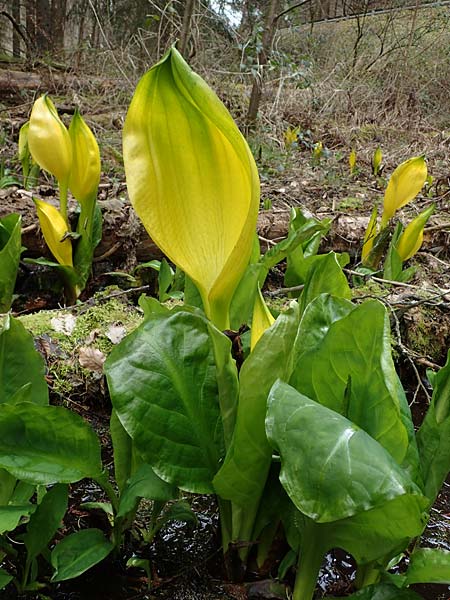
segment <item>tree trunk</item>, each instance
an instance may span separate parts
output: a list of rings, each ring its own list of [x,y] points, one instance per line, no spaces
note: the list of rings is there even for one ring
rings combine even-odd
[[[50,0],[36,0],[36,50],[39,55],[43,55],[47,53],[51,50],[51,19]]]
[[[26,28],[27,36],[29,43],[27,47],[27,58],[32,59],[35,48],[36,42],[36,0],[25,0],[26,14]]]
[[[66,14],[67,0],[52,0],[51,6],[52,50],[60,51],[64,49],[64,35],[66,19]]]
[[[270,58],[273,40],[276,30],[277,21],[275,17],[278,4],[277,0],[270,0],[266,14],[264,32],[263,32],[261,49],[258,54],[258,59],[259,71],[254,80],[246,120],[246,126],[247,130],[251,129],[255,124],[257,117],[261,99],[263,87],[264,71],[267,64]]]
[[[178,48],[183,57],[188,58],[188,44],[191,36],[191,32],[192,20],[195,8],[196,0],[186,0],[183,15],[182,27],[180,33],[180,37],[179,41]]]
[[[18,32],[14,26],[13,28],[12,43],[13,56],[20,59],[21,51],[20,36]],[[11,11],[12,17],[19,28],[20,26],[20,0],[12,0],[12,4]]]

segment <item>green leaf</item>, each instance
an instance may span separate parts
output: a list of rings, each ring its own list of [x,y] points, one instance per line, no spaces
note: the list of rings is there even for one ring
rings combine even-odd
[[[123,427],[117,416],[116,411],[112,408],[110,422],[110,431],[113,447],[114,468],[115,480],[121,494],[128,479],[137,468],[138,459],[134,450],[132,441],[130,437]]]
[[[336,254],[332,252],[325,255],[314,256],[304,261],[309,267],[305,276],[305,286],[301,295],[300,302],[301,313],[303,313],[308,304],[318,296],[323,293],[328,293],[341,298],[351,299],[351,292],[346,277],[342,271],[342,267]]]
[[[135,509],[136,501],[141,498],[163,502],[170,500],[176,497],[177,493],[177,487],[167,483],[157,476],[150,465],[143,463],[128,481],[121,495],[117,517],[122,517]]]
[[[433,394],[431,403],[417,435],[420,458],[425,484],[425,491],[431,502],[435,499],[450,469],[450,351],[445,365],[433,378]]]
[[[157,529],[161,529],[165,524],[172,521],[176,521],[188,523],[192,523],[196,525],[198,521],[197,517],[187,502],[183,500],[179,501],[169,505],[162,515],[158,520]]]
[[[270,443],[281,455],[282,466],[280,479],[290,498],[301,512],[318,522],[336,521],[379,506],[388,501],[406,494],[420,494],[420,490],[397,464],[386,450],[365,432],[341,415],[311,400],[283,382],[279,381],[274,384],[269,395],[266,428]]]
[[[428,516],[429,502],[427,498],[421,495],[411,494],[406,494],[395,498],[374,509],[360,513],[346,519],[330,523],[317,524],[317,534],[328,540],[328,548],[337,547],[343,548],[353,556],[359,565],[363,565],[379,559],[384,564],[404,550],[414,538],[420,536],[426,525]]]
[[[51,579],[52,582],[58,582],[77,577],[104,559],[113,550],[113,544],[105,538],[102,532],[98,529],[85,529],[72,534],[64,538],[56,545],[51,554],[51,563],[55,571]]]
[[[174,273],[167,261],[163,258],[161,261],[160,266],[158,280],[158,289],[159,301],[162,302],[167,298],[167,293],[173,281]]]
[[[113,405],[122,424],[132,439],[144,461],[150,464],[161,478],[191,492],[207,493],[213,491],[212,481],[223,455],[223,431],[218,399],[214,345],[210,337],[208,321],[202,316],[184,311],[163,315],[156,315],[143,323],[114,349],[107,360],[105,367]]]
[[[410,414],[403,416],[402,411],[407,409],[406,400],[400,387],[391,356],[389,323],[385,308],[378,301],[368,301],[350,311],[350,305],[330,298],[316,301],[308,307],[300,328],[296,360],[290,383],[302,394],[347,417],[381,444],[400,465],[408,455],[409,444],[414,444]],[[350,376],[351,390],[347,405],[345,394]],[[406,423],[410,425],[411,440]],[[414,463],[417,469],[417,456]],[[413,454],[410,459],[414,462]]]
[[[291,366],[289,357],[298,329],[299,315],[297,303],[293,303],[290,309],[279,316],[274,324],[264,333],[254,350],[245,361],[240,371],[240,390],[237,419],[233,440],[222,467],[214,479],[214,487],[219,496],[246,507],[261,495],[270,465],[272,451],[265,434],[265,422],[267,395],[277,378],[289,377]]]
[[[13,576],[8,574],[4,569],[0,569],[0,590],[5,588],[13,579]]]
[[[450,584],[450,551],[434,548],[418,548],[411,555],[408,569],[406,573],[406,585],[410,585],[416,583],[425,583]]]
[[[100,478],[102,470],[99,443],[95,434],[88,424],[78,415],[62,407],[48,406],[39,406],[25,402],[17,405],[0,404],[0,465],[17,478],[36,484],[68,483],[77,481],[85,477]]]
[[[5,532],[12,531],[16,528],[22,518],[23,517],[28,516],[37,508],[31,504],[23,504],[21,505],[10,505],[0,506],[0,534]]]
[[[403,262],[397,250],[397,245],[402,232],[403,228],[401,223],[397,223],[397,225],[392,236],[388,249],[384,265],[383,278],[386,279],[396,281],[401,279]]]
[[[0,313],[7,312],[11,307],[14,289],[18,270],[21,251],[21,216],[16,214],[10,214],[0,219]]]
[[[258,282],[265,279],[267,275],[267,271],[259,261],[259,263],[249,264],[240,281],[232,299],[230,310],[230,325],[233,330],[238,330],[242,324],[250,324],[255,299],[258,291]]]
[[[14,396],[24,385],[31,384],[31,398],[33,403],[43,405],[48,403],[48,387],[44,377],[45,373],[45,367],[43,358],[34,348],[33,338],[19,321],[7,315],[3,322],[3,327],[0,332],[0,404],[11,402]]]
[[[60,526],[65,513],[67,509],[68,497],[68,486],[64,484],[57,484],[47,492],[33,514],[31,516],[23,540],[27,549],[27,565],[30,565],[33,559],[37,557],[47,546]]]

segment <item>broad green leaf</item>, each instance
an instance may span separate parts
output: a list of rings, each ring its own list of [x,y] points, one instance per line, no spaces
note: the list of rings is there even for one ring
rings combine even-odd
[[[351,595],[347,598],[357,600],[423,600],[422,597],[412,590],[404,589],[398,589],[395,585],[387,584],[379,584],[375,585],[370,585]],[[334,600],[330,597],[327,597],[328,600]]]
[[[381,227],[384,228],[390,219],[394,216],[395,212],[413,199],[421,190],[427,178],[427,168],[424,156],[409,159],[402,163],[395,169],[390,178],[385,193]]]
[[[305,265],[309,265],[305,279],[305,286],[301,295],[300,302],[300,307],[302,313],[311,301],[319,295],[323,293],[328,293],[342,298],[351,299],[351,292],[346,277],[342,271],[342,267],[338,260],[338,256],[332,252],[325,255],[314,256],[305,260]]]
[[[6,505],[9,503],[16,484],[16,479],[3,469],[0,469],[0,505]]]
[[[7,573],[4,569],[0,569],[0,590],[3,589],[13,580],[13,576]]]
[[[62,407],[48,406],[39,406],[26,402],[16,405],[0,404],[0,467],[4,468],[17,478],[31,483],[47,485],[58,482],[63,483],[75,482],[85,477],[99,478],[102,471],[99,442],[95,434],[88,424],[78,415]]]
[[[446,584],[450,585],[450,551],[434,548],[418,548],[411,554],[408,569],[406,573],[406,585],[410,585],[416,583],[431,583]]]
[[[119,508],[117,517],[125,516],[126,514],[135,509],[136,501],[141,498],[163,502],[176,498],[177,490],[175,486],[167,483],[157,476],[149,464],[142,464],[128,481],[120,497]]]
[[[214,348],[209,331],[209,323],[204,317],[184,311],[156,316],[147,320],[121,342],[111,353],[105,366],[112,402],[119,418],[145,462],[150,463],[159,477],[188,491],[204,493],[212,491],[212,479],[217,471],[223,452],[223,431],[219,405]]]
[[[429,503],[428,499],[422,495],[410,494],[405,494],[390,500],[378,507],[332,523],[317,523],[318,532],[324,539],[328,540],[328,548],[339,547],[344,549],[352,555],[360,566],[380,559],[385,564],[391,559],[407,548],[413,539],[421,535],[426,525],[428,517]]]
[[[56,545],[51,554],[51,563],[55,571],[51,579],[52,582],[58,582],[77,577],[104,559],[113,550],[113,545],[103,534],[99,529],[85,529],[72,534],[64,538]]]
[[[11,402],[20,389],[31,383],[31,398],[33,403],[42,405],[48,403],[48,387],[44,378],[45,372],[44,360],[34,347],[33,337],[26,330],[19,320],[8,315],[3,321],[0,333],[0,404]]]
[[[71,267],[73,266],[72,257],[72,244],[70,239],[66,237],[68,230],[67,223],[58,209],[52,205],[39,199],[34,199],[41,229],[43,237],[52,254],[60,265]]]
[[[126,118],[123,137],[123,150],[128,189],[131,202],[151,237],[169,259],[186,273],[199,289],[207,316],[221,329],[229,327],[228,311],[232,296],[247,266],[251,254],[259,204],[259,181],[255,163],[247,144],[225,107],[203,80],[190,69],[176,49],[172,48],[139,82]]]
[[[341,301],[336,304],[333,298],[323,299],[310,312],[306,311],[301,326],[293,373],[290,382],[300,393],[347,417],[381,444],[399,464],[404,460],[410,443],[407,427],[404,422],[401,405],[405,403],[398,385],[398,379],[391,357],[389,323],[385,308],[378,301],[367,301],[341,318],[329,317],[330,312],[335,304],[336,316],[344,314],[350,306]],[[348,399],[345,393],[351,377],[351,393]],[[322,316],[320,310],[323,305],[328,311]]]
[[[0,506],[0,534],[5,532],[12,531],[15,529],[23,517],[28,516],[35,510],[36,506],[31,504],[24,504],[20,505],[6,505]]]
[[[282,466],[280,479],[289,496],[299,510],[317,522],[336,521],[379,506],[388,501],[406,494],[421,494],[419,489],[385,449],[365,432],[343,416],[311,400],[283,382],[277,381],[269,393],[266,429],[270,444],[280,453]]]
[[[68,486],[64,484],[57,484],[46,493],[41,502],[31,516],[23,540],[27,550],[27,564],[29,565],[47,546],[60,526],[65,513],[67,509],[68,497]]]
[[[12,299],[18,270],[21,251],[21,216],[16,214],[10,214],[0,220],[0,313],[6,313],[11,307]]]
[[[425,492],[432,503],[436,497],[450,469],[450,352],[449,352],[445,366],[438,371],[433,378],[433,394],[431,403],[417,435],[417,439],[425,486]]]

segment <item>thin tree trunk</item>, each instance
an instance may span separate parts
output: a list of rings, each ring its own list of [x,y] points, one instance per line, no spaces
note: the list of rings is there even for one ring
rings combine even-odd
[[[196,0],[186,0],[185,7],[183,14],[182,29],[181,27],[179,43],[178,45],[180,53],[186,58],[187,58],[188,43],[191,35],[191,30],[192,20],[195,8]]]
[[[51,7],[52,38],[52,49],[55,50],[60,51],[64,49],[64,37],[66,17],[67,0],[52,0]]]
[[[26,14],[26,27],[27,37],[29,41],[27,48],[27,58],[32,59],[33,51],[35,47],[36,43],[36,0],[25,0]]]
[[[258,54],[258,59],[259,71],[254,80],[247,114],[246,123],[247,129],[251,129],[254,125],[256,121],[261,99],[263,87],[264,71],[270,57],[273,39],[275,34],[277,21],[276,16],[276,9],[278,5],[277,0],[270,0],[265,19],[265,25],[262,40],[261,50]]]
[[[20,37],[18,32],[14,26],[13,28],[12,41],[13,56],[20,59],[21,52]],[[11,9],[12,17],[19,28],[20,26],[20,0],[12,0],[12,5]]]
[[[38,53],[42,55],[50,51],[51,49],[51,19],[50,0],[36,0],[36,48]]]

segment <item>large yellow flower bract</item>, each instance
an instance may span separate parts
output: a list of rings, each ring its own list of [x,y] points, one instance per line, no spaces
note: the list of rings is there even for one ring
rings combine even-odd
[[[251,252],[259,204],[259,181],[255,163],[247,144],[225,107],[203,80],[191,70],[176,49],[172,48],[139,82],[128,112],[124,127],[123,150],[128,190],[131,201],[149,234],[162,251],[194,281],[201,295],[207,316],[219,327],[224,329],[229,327],[229,306],[236,287],[248,263]]]
[[[82,204],[88,202],[94,203],[100,179],[101,166],[99,148],[96,140],[92,132],[80,114],[78,110],[76,110],[69,127],[69,134],[72,146],[72,165],[69,183],[69,187],[74,197]]]
[[[73,266],[72,257],[72,245],[70,239],[63,239],[67,232],[67,225],[61,214],[56,207],[48,203],[38,199],[34,199],[42,232],[46,243],[54,257],[60,265],[67,266]]]
[[[48,96],[44,95],[34,103],[29,122],[28,137],[28,146],[33,159],[44,169],[56,177],[61,188],[67,187],[72,164],[72,147],[68,131],[64,124],[59,117],[55,106]]]
[[[385,227],[396,211],[412,200],[421,190],[427,178],[427,168],[424,156],[412,158],[402,163],[395,169],[390,178],[385,193],[381,227]]]

